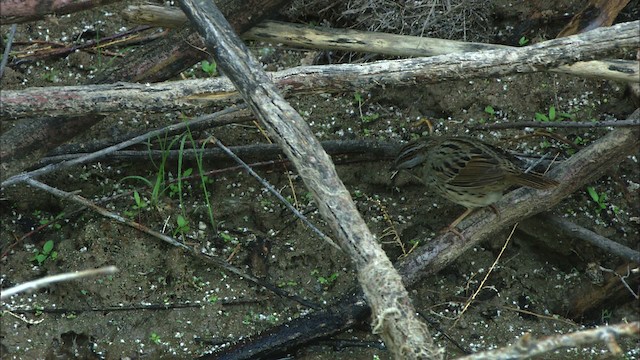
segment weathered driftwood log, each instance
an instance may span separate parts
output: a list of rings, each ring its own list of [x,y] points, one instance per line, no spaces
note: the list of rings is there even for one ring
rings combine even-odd
[[[319,49],[374,53],[393,56],[414,57],[429,56],[497,49],[507,49],[512,47],[502,45],[466,42],[433,38],[401,35],[345,29],[337,29],[265,20],[242,34],[243,39],[269,42],[311,49]],[[577,62],[571,65],[564,65],[547,71],[618,81],[637,82],[640,76],[639,62],[622,60],[594,60]],[[137,23],[173,27],[184,26],[187,20],[185,15],[179,9],[150,5],[130,6],[123,11],[123,16]]]
[[[551,40],[527,47],[438,56],[434,57],[381,61],[365,64],[347,64],[300,67],[273,73],[270,78],[285,92],[342,92],[391,85],[421,85],[446,81],[483,77],[495,77],[511,74],[536,72],[607,53],[619,48],[640,46],[640,37],[636,36],[640,20],[559,39]],[[203,79],[145,85],[124,83],[104,85],[33,88],[17,91],[6,90],[0,93],[0,100],[3,105],[0,109],[0,117],[4,119],[46,114],[53,115],[69,115],[95,112],[104,113],[127,110],[146,112],[161,112],[192,109],[209,103],[239,99],[236,90],[226,77],[211,79]]]
[[[263,70],[259,62],[255,60],[214,4],[206,0],[181,0],[180,5],[212,51],[218,64],[228,75],[254,113],[290,159],[318,204],[319,211],[332,229],[342,248],[350,257],[357,271],[358,279],[374,317],[373,332],[381,335],[390,351],[398,358],[408,359],[427,358],[437,358],[438,351],[434,347],[431,336],[426,327],[417,317],[408,293],[402,284],[399,275],[360,215],[348,191],[338,176],[334,165],[305,121],[284,99]]]

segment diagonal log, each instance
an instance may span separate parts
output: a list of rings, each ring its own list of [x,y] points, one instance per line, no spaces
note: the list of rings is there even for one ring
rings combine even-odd
[[[295,166],[306,185],[313,194],[322,215],[336,235],[342,249],[348,253],[357,271],[359,280],[375,319],[374,332],[379,333],[395,357],[405,359],[432,358],[438,357],[427,328],[417,317],[408,294],[398,274],[360,215],[348,191],[338,176],[334,165],[302,117],[284,100],[268,77],[212,2],[205,0],[181,0],[180,5],[212,51],[218,64],[227,74],[250,107]]]
[[[468,241],[462,242],[453,234],[446,234],[422,247],[419,251],[412,254],[402,261],[400,271],[406,284],[410,286],[426,276],[435,273],[451,262],[461,254],[481,241],[512,224],[542,211],[552,208],[583,185],[599,178],[611,167],[619,163],[640,146],[640,128],[618,128],[563,162],[561,167],[557,167],[547,174],[561,183],[551,190],[541,191],[533,191],[523,187],[508,194],[499,202],[494,205],[500,210],[500,217],[496,218],[489,210],[476,212],[468,217],[462,224],[467,226],[461,232]],[[627,118],[631,120],[640,118],[640,108]]]
[[[283,91],[290,92],[345,92],[383,86],[397,86],[424,85],[447,81],[477,78],[489,78],[513,74],[538,72],[602,55],[621,48],[640,46],[640,37],[637,33],[640,21],[636,21],[598,29],[582,34],[547,41],[531,46],[520,48],[492,50],[469,53],[444,55],[432,57],[381,61],[365,64],[347,64],[299,67],[273,73],[272,78]],[[40,115],[68,115],[88,113],[106,113],[127,110],[146,112],[164,112],[176,110],[188,110],[223,101],[238,101],[238,95],[228,78],[221,78],[147,84],[120,83],[105,85],[32,88],[18,91],[8,90],[0,92],[0,119]]]
[[[508,194],[496,205],[504,216],[498,219],[488,211],[483,211],[473,214],[459,226],[467,239],[464,243],[455,235],[448,233],[429,241],[396,266],[403,277],[404,284],[408,287],[413,286],[426,277],[434,274],[451,263],[464,252],[514,223],[534,214],[553,207],[585,184],[596,179],[631,154],[638,151],[640,144],[640,130],[636,128],[619,128],[577,153],[552,172],[554,177],[562,181],[560,186],[542,196],[540,192],[519,189]],[[216,353],[216,358],[225,359],[245,359],[250,357],[259,358],[272,354],[276,349],[282,351],[295,348],[315,339],[336,334],[344,330],[352,324],[365,320],[369,315],[367,308],[362,306],[363,296],[361,291],[355,294],[349,293],[327,308],[301,317],[263,332],[258,335],[244,338],[241,343]],[[322,324],[322,330],[314,330],[304,326],[308,324]],[[640,110],[636,110],[628,119],[640,119]],[[318,336],[312,336],[309,331],[316,331]]]

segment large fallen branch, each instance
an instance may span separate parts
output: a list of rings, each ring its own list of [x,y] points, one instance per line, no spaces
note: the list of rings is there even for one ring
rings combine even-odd
[[[507,49],[512,47],[502,45],[466,42],[434,38],[344,29],[338,29],[266,20],[258,24],[242,34],[243,39],[261,41],[311,49],[318,49],[373,53],[394,56],[410,57],[433,56],[455,53],[474,52],[484,50]],[[579,61],[571,65],[564,65],[548,71],[612,80],[632,82],[637,81],[640,72],[637,61],[611,60]],[[153,5],[143,5],[139,6],[130,6],[122,12],[124,17],[137,23],[158,26],[177,27],[184,26],[187,21],[186,16],[179,9]]]
[[[395,357],[404,359],[437,358],[437,353],[427,328],[417,317],[409,296],[393,266],[360,215],[348,191],[338,176],[335,167],[303,118],[279,94],[276,87],[262,70],[262,66],[255,60],[214,4],[207,0],[181,0],[180,5],[212,51],[218,64],[233,82],[245,101],[292,162],[316,201],[321,214],[335,234],[343,250],[348,253],[357,271],[358,278],[374,317],[374,333],[379,333]]]
[[[285,92],[342,92],[383,86],[427,84],[480,77],[487,78],[519,73],[531,73],[572,63],[608,53],[623,47],[640,47],[640,37],[636,34],[640,21],[616,25],[565,38],[551,40],[527,47],[438,56],[434,57],[384,61],[362,64],[348,64],[298,67],[274,73],[270,77]],[[228,78],[217,78],[159,83],[150,85],[121,83],[105,85],[34,88],[17,91],[3,91],[0,95],[1,108],[0,115],[3,119],[39,115],[71,115],[95,112],[106,113],[127,110],[146,112],[162,112],[192,109],[216,102],[238,100],[239,96]]]
[[[447,234],[429,242],[404,260],[399,268],[406,285],[411,285],[428,275],[437,272],[467,250],[490,236],[512,224],[535,214],[552,208],[583,185],[600,177],[612,166],[618,164],[627,156],[637,150],[640,143],[640,128],[620,128],[613,131],[563,162],[561,166],[550,171],[548,175],[561,183],[557,187],[546,191],[534,191],[524,187],[509,193],[499,202],[495,204],[500,211],[499,218],[492,214],[490,210],[479,211],[467,217],[461,226],[465,227],[461,232],[467,241],[461,242],[455,234]],[[637,109],[628,119],[640,119],[640,110]]]
[[[496,206],[501,210],[499,219],[490,211],[480,211],[471,215],[459,226],[467,241],[461,241],[456,235],[449,233],[440,236],[433,240],[425,241],[426,245],[418,248],[407,258],[400,262],[397,267],[406,286],[411,287],[425,277],[436,273],[459,257],[462,253],[516,222],[534,214],[552,208],[569,195],[600,176],[609,168],[616,165],[640,146],[640,129],[621,128],[612,131],[606,136],[577,153],[554,170],[551,176],[561,181],[561,185],[551,191],[543,192],[520,189],[507,194]],[[255,336],[243,339],[242,343],[216,354],[224,353],[224,359],[243,359],[249,354],[258,358],[273,353],[274,349],[264,344],[277,344],[279,349],[290,349],[301,345],[314,338],[308,334],[296,334],[296,329],[304,328],[304,323],[323,324],[322,336],[332,335],[345,329],[349,324],[364,320],[368,314],[367,309],[362,307],[363,297],[361,293],[347,295],[331,306],[275,327]],[[636,110],[629,118],[630,120],[640,118],[640,111]],[[325,319],[332,319],[331,323],[325,323]],[[258,344],[253,343],[254,338]]]
[[[82,133],[103,119],[102,115],[82,113],[78,115],[55,112],[52,117],[45,113],[32,116],[0,135],[0,158],[3,168],[2,177],[11,176],[29,167],[55,145],[64,142]],[[201,38],[189,28],[182,31],[173,31],[168,35],[154,42],[154,46],[144,47],[122,60],[116,60],[115,66],[97,74],[87,83],[111,83],[126,79],[133,82],[161,81],[173,77],[183,70],[190,67],[207,56]],[[288,0],[231,0],[222,2],[222,10],[237,31],[245,31],[283,6]],[[50,3],[43,0],[0,0],[2,8],[0,16],[9,16],[20,11],[20,8],[29,8],[32,14],[22,13],[24,19],[29,18],[36,13],[41,15],[60,4],[73,5],[63,0],[57,0]],[[88,2],[81,0],[75,8],[70,7],[69,11],[80,10],[80,4],[102,4],[106,1]],[[63,49],[53,50],[66,52],[75,48],[88,46],[84,44]],[[194,39],[188,39],[191,32]]]

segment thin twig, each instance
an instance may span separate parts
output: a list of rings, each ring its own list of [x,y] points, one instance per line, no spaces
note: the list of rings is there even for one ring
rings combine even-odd
[[[491,274],[498,262],[501,258],[509,243],[519,223],[515,223],[510,233],[504,243],[502,247],[500,252],[490,267],[486,274],[473,294],[467,301],[463,308],[461,312],[456,318],[456,319],[451,327],[454,327],[461,318],[471,304],[483,288],[485,283]]]
[[[76,194],[71,193],[55,188],[31,178],[27,178],[26,183],[56,196],[90,208],[105,217],[109,218],[159,239],[173,246],[178,247],[197,257],[224,269],[258,285],[266,288],[280,296],[288,298],[312,309],[320,309],[318,305],[294,295],[292,295],[272,284],[259,280],[259,279],[244,272],[240,269],[219,259],[198,251],[186,245],[174,238],[158,232],[138,223],[131,221],[104,208],[97,206],[92,202]]]
[[[590,128],[613,127],[627,127],[640,126],[640,120],[614,120],[612,121],[580,122],[568,122],[570,121],[552,122],[528,121],[522,122],[504,123],[486,124],[468,127],[471,130],[490,130],[501,129],[524,128]]]
[[[363,154],[370,155],[376,159],[390,159],[394,157],[402,144],[395,142],[384,142],[373,140],[330,140],[321,142],[324,149],[331,155],[342,154]],[[215,149],[205,149],[163,150],[122,150],[112,152],[107,160],[142,160],[146,161],[150,158],[155,159],[177,159],[182,153],[182,158],[192,160],[199,156],[211,160],[224,159],[228,157],[222,150]],[[262,158],[274,159],[284,151],[276,144],[248,144],[228,147],[231,151],[241,157]],[[41,159],[38,164],[40,166],[75,159],[87,155],[87,153],[71,153],[51,156]]]
[[[511,360],[528,358],[560,349],[570,347],[576,347],[604,342],[608,347],[610,352],[616,355],[620,354],[622,350],[616,342],[614,338],[625,336],[637,336],[640,331],[640,322],[631,322],[633,323],[619,324],[608,326],[603,326],[592,329],[554,336],[550,336],[537,340],[532,338],[531,334],[526,334],[519,339],[517,343],[511,346],[495,350],[478,353],[468,356],[458,358],[458,360],[472,360],[487,359],[496,360],[509,359]]]
[[[127,36],[138,37],[137,33],[151,29],[151,26],[138,26],[136,28],[95,40],[90,40],[84,43],[68,45],[64,44],[56,44],[60,48],[54,49],[49,48],[43,49],[31,49],[24,54],[16,54],[16,58],[21,62],[49,57],[66,55],[78,50],[89,51],[98,51],[109,46],[120,45],[126,45],[125,42],[131,41],[131,38],[123,39],[122,38]],[[151,38],[162,36],[161,34],[154,34]],[[103,49],[101,54],[107,54]]]
[[[9,55],[13,42],[13,41],[17,27],[17,24],[13,24],[11,27],[7,42],[2,59],[1,63],[0,64],[0,78],[2,78],[4,73],[4,70],[8,61]]]
[[[49,276],[21,284],[1,291],[0,295],[0,299],[4,299],[12,296],[16,294],[30,290],[34,290],[58,282],[69,281],[91,276],[115,273],[118,269],[114,266],[101,267],[103,268],[85,270],[65,273]]]
[[[237,156],[228,148],[213,136],[213,142],[230,157],[244,168],[249,174],[255,178],[270,192],[277,198],[295,215],[300,219],[315,233],[322,239],[337,249],[341,251],[341,248],[330,238],[309,221],[307,217],[305,216],[289,202],[269,183],[259,175],[241,159]]]
[[[230,107],[224,110],[211,114],[195,118],[191,120],[172,125],[135,137],[131,139],[95,152],[85,155],[75,159],[45,166],[35,170],[18,174],[7,179],[0,183],[0,188],[5,188],[11,185],[26,181],[32,178],[67,168],[101,158],[113,152],[144,141],[163,134],[170,131],[175,131],[181,129],[187,129],[189,126],[196,125],[217,119],[217,118],[243,109],[245,105],[239,105]]]
[[[584,240],[602,249],[636,263],[640,263],[640,252],[602,236],[588,229],[578,225],[566,219],[547,213],[535,216],[539,219],[540,223],[547,224],[554,226],[559,230],[566,235]]]

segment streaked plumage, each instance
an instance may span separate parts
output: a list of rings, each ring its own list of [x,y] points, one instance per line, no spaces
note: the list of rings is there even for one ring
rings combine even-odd
[[[507,152],[497,147],[477,139],[465,137],[443,137],[429,136],[406,145],[401,149],[393,165],[396,170],[411,169],[429,186],[440,195],[453,202],[472,209],[488,206],[500,200],[507,189],[514,186],[525,186],[537,189],[546,189],[556,186],[558,182],[542,175],[531,173],[524,173],[514,162],[514,158]],[[463,218],[459,218],[450,226],[454,226]]]

